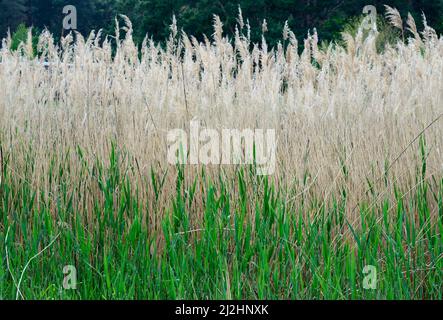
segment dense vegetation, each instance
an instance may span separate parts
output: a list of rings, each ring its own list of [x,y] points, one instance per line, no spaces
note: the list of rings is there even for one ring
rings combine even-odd
[[[394,185],[395,201],[383,197],[378,201],[373,201],[384,190],[372,190],[373,195],[361,201],[355,213],[359,218],[358,224],[353,224],[345,212],[350,190],[343,184],[342,194],[334,196],[327,203],[322,196],[288,201],[296,192],[277,187],[267,178],[257,177],[252,168],[238,170],[228,179],[223,172],[213,182],[204,169],[192,180],[186,180],[183,167],[170,172],[152,171],[150,178],[146,177],[146,190],[134,189],[132,174],[136,167],[135,163],[122,164],[126,155],[112,147],[110,163],[96,159],[90,163],[85,162],[80,147],[75,154],[84,166],[77,181],[89,181],[83,186],[71,180],[69,173],[72,168],[68,163],[55,166],[47,178],[60,188],[59,199],[55,198],[12,173],[8,173],[13,154],[9,154],[3,166],[4,179],[0,194],[1,211],[0,220],[7,237],[0,237],[0,247],[5,255],[0,267],[0,299],[304,299],[443,299],[442,285],[443,281],[443,180],[426,182],[420,172],[417,177],[417,187],[411,192]],[[65,275],[62,271],[66,264],[77,268],[77,290],[63,290],[62,285]],[[166,175],[174,175],[177,191],[163,204],[160,194],[167,191],[163,184]],[[378,271],[374,290],[364,287],[365,268],[369,264]],[[82,212],[81,203],[87,199],[88,188],[97,188],[93,205],[88,212]],[[148,189],[155,192],[147,208],[141,198]],[[33,175],[33,155],[28,153],[30,164],[25,167],[24,176]],[[200,221],[195,221],[195,206],[203,202]],[[159,218],[157,208],[167,207],[167,215]],[[433,203],[437,203],[438,217],[433,217]]]
[[[131,1],[69,1],[79,7],[79,30],[85,33],[102,25],[112,38],[95,33],[88,36],[61,34],[61,1],[2,1],[2,32],[21,23],[52,30],[33,34],[22,24],[13,37],[2,40],[0,58],[0,299],[371,299],[443,299],[443,39],[430,25],[441,29],[441,1],[395,1],[405,19],[395,9],[387,7],[387,20],[379,19],[380,28],[362,29],[358,16],[364,3],[355,1],[281,1],[240,1],[244,15],[238,15],[238,2],[221,1]],[[260,177],[254,164],[224,165],[173,165],[167,161],[168,131],[189,128],[189,119],[199,119],[202,128],[273,128],[278,138],[275,173]],[[67,265],[77,269],[75,288],[64,286]],[[369,288],[365,281],[368,265],[376,270],[376,279]],[[133,20],[121,15],[119,27],[114,34],[113,18],[117,12],[126,12]],[[268,35],[253,45],[263,31],[260,26],[264,17],[268,20]],[[336,44],[321,45],[318,38],[332,39],[344,29]],[[161,47],[155,40],[141,42],[145,32],[165,41]],[[192,35],[208,34],[206,41],[197,41]],[[177,14],[177,24],[171,22],[171,13]],[[313,30],[306,36],[310,27],[318,26],[320,34]],[[254,30],[248,31],[246,14]],[[420,13],[421,8],[428,14],[415,20]],[[181,26],[190,34],[177,32]]]
[[[241,6],[246,23],[248,18],[251,27],[251,36],[254,41],[261,40],[262,23],[266,18],[268,27],[266,37],[268,42],[273,45],[280,39],[281,31],[286,20],[299,40],[305,37],[309,29],[317,28],[320,39],[328,41],[337,38],[345,25],[356,16],[360,16],[365,5],[372,4],[382,13],[384,4],[396,7],[405,18],[409,11],[418,22],[423,11],[427,15],[428,21],[439,33],[443,33],[443,0],[428,1],[422,0],[385,0],[381,1],[353,0],[348,1],[336,0],[226,0],[219,1],[205,0],[39,0],[0,0],[0,36],[4,37],[9,26],[12,31],[22,22],[27,26],[33,26],[41,30],[46,26],[58,38],[62,32],[62,7],[68,4],[76,5],[78,12],[78,30],[84,34],[103,28],[107,34],[114,33],[114,17],[118,14],[126,14],[134,24],[134,38],[138,44],[147,34],[157,40],[163,40],[168,36],[172,15],[175,14],[180,29],[201,39],[203,34],[210,36],[212,32],[211,23],[213,14],[219,15],[228,34],[234,34],[238,7]]]
[[[161,298],[232,299],[262,298],[277,299],[443,299],[443,38],[423,19],[402,21],[397,10],[387,7],[387,19],[397,31],[397,38],[384,41],[385,34],[376,30],[349,29],[337,45],[321,46],[316,31],[305,38],[302,50],[293,31],[287,26],[280,30],[283,42],[272,49],[264,39],[256,45],[238,16],[238,32],[228,39],[218,16],[212,17],[213,31],[206,41],[200,42],[171,25],[170,34],[163,46],[152,40],[135,46],[131,21],[124,16],[112,39],[94,33],[86,37],[69,34],[56,41],[48,30],[34,38],[22,27],[24,43],[6,37],[0,50],[0,299],[157,299]],[[220,164],[175,165],[168,162],[168,131],[179,129],[188,130],[190,119],[198,119],[202,129],[274,129],[277,137],[275,173],[258,177],[255,164],[224,165]],[[65,266],[76,267],[77,281],[75,288],[64,288]],[[377,271],[377,281],[369,289],[365,284],[367,265]]]

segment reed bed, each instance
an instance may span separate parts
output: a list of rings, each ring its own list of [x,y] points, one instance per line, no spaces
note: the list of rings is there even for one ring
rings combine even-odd
[[[179,31],[174,23],[164,47],[147,38],[140,47],[133,43],[131,22],[123,16],[124,27],[117,26],[115,37],[102,37],[99,31],[86,37],[71,33],[56,44],[48,30],[39,35],[39,54],[35,57],[31,37],[15,51],[10,50],[11,38],[4,39],[0,53],[0,253],[0,298],[5,299],[216,299],[443,299],[443,40],[426,23],[424,32],[418,32],[410,17],[404,40],[379,52],[376,47],[377,31],[344,34],[345,45],[335,44],[319,48],[317,34],[313,31],[300,49],[294,34],[285,26],[281,43],[275,49],[267,46],[264,33],[262,43],[250,43],[247,26],[238,27],[232,39],[224,34],[220,18],[214,17],[214,35],[202,42]],[[275,174],[258,177],[255,165],[170,165],[167,161],[167,132],[177,128],[187,129],[191,120],[197,118],[203,128],[275,129],[278,137]],[[63,290],[63,266],[74,265],[79,273],[77,290]],[[376,266],[378,278],[376,290],[363,288],[364,266]]]

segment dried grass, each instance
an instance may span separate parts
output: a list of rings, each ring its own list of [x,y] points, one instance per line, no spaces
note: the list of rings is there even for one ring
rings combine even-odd
[[[150,167],[174,170],[166,162],[166,134],[169,129],[186,128],[190,119],[197,117],[209,128],[268,128],[277,130],[278,141],[276,174],[271,177],[279,184],[303,190],[303,196],[320,195],[326,197],[345,185],[351,193],[348,207],[350,212],[367,190],[367,180],[376,181],[390,195],[393,183],[409,185],[413,182],[420,159],[416,146],[405,149],[421,130],[443,113],[443,38],[437,38],[427,24],[422,40],[410,15],[407,23],[416,41],[406,44],[400,41],[395,48],[388,47],[384,53],[376,53],[374,39],[344,35],[348,47],[331,46],[323,51],[317,47],[317,33],[305,40],[305,49],[299,56],[297,40],[286,24],[282,36],[290,42],[286,49],[281,45],[270,51],[264,38],[262,44],[252,44],[240,11],[239,18],[241,24],[232,42],[224,35],[220,18],[214,17],[214,39],[201,43],[183,33],[180,37],[175,23],[171,26],[171,35],[164,49],[147,38],[143,43],[140,56],[131,36],[132,28],[129,19],[124,17],[125,27],[117,30],[115,57],[112,53],[110,37],[101,42],[100,33],[93,33],[86,39],[79,34],[66,36],[57,47],[49,31],[44,32],[39,38],[40,57],[34,58],[10,50],[10,39],[4,39],[0,54],[0,132],[2,150],[12,156],[12,173],[19,176],[26,160],[26,149],[31,147],[36,160],[32,183],[56,197],[59,191],[45,177],[53,163],[71,162],[73,182],[77,172],[84,169],[73,153],[66,159],[60,156],[81,146],[90,161],[95,157],[108,159],[111,139],[138,163],[138,174],[133,174],[133,183],[145,189]],[[443,126],[440,120],[425,132],[430,152],[427,160],[430,174],[443,172]],[[393,24],[404,30],[399,12],[388,7],[388,17]],[[166,181],[164,198],[174,193],[174,181]],[[388,185],[378,178],[383,177],[385,168],[391,165]],[[85,206],[92,205],[95,192],[90,190]],[[186,174],[191,175],[199,169],[189,166]],[[144,193],[147,202],[152,193]],[[224,167],[228,175],[232,167]],[[126,31],[122,39],[120,30]],[[399,154],[403,155],[393,163]]]

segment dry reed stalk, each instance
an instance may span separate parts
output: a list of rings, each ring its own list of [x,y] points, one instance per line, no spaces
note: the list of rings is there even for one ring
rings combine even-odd
[[[57,48],[48,32],[41,34],[39,44],[44,56],[32,59],[10,51],[7,40],[0,51],[0,123],[2,133],[11,133],[9,142],[4,140],[1,145],[12,151],[11,172],[22,172],[26,166],[27,148],[31,148],[37,166],[29,180],[56,198],[60,191],[46,179],[51,165],[70,163],[72,186],[81,185],[86,195],[85,201],[77,204],[80,211],[88,212],[98,192],[92,175],[88,170],[79,182],[79,173],[86,170],[72,151],[81,146],[87,162],[92,163],[96,157],[108,162],[111,139],[137,161],[137,174],[129,172],[132,184],[144,191],[141,200],[158,213],[159,217],[149,217],[154,229],[160,228],[159,221],[166,208],[154,207],[151,200],[154,194],[147,182],[150,168],[175,171],[166,161],[166,132],[176,128],[186,128],[189,120],[197,116],[206,128],[269,128],[277,130],[278,141],[276,173],[270,177],[279,185],[304,191],[293,196],[309,199],[317,195],[328,196],[340,192],[340,185],[349,189],[348,211],[352,209],[367,190],[367,179],[374,181],[392,197],[392,186],[377,180],[389,164],[391,177],[401,185],[410,185],[420,161],[415,148],[408,148],[397,162],[392,160],[443,110],[443,38],[436,40],[429,28],[423,41],[410,18],[407,23],[416,40],[425,43],[424,54],[402,42],[382,53],[376,53],[371,42],[345,34],[347,48],[337,47],[323,51],[318,48],[316,33],[306,40],[305,51],[299,56],[295,37],[286,25],[284,35],[291,45],[285,50],[283,46],[269,51],[264,37],[261,46],[250,44],[247,24],[238,30],[233,44],[224,36],[221,21],[215,17],[214,41],[199,42],[183,33],[180,40],[176,29],[165,50],[148,41],[144,41],[139,59],[132,39],[130,22],[126,20],[126,35],[123,40],[116,33],[117,49],[113,59],[109,40],[100,43],[98,34],[91,34],[86,40],[79,34],[73,42],[70,35],[62,39],[63,47]],[[427,159],[429,167],[441,174],[443,153],[443,127],[440,121],[426,131],[426,139],[431,151]],[[174,176],[168,176],[159,200],[165,203],[175,192]],[[398,27],[404,28],[397,10],[388,9],[390,20]],[[201,218],[204,203],[196,203],[194,213],[196,220]],[[193,177],[202,167],[187,167],[187,176]],[[217,177],[219,166],[209,166],[208,176]],[[235,175],[233,168],[225,167],[226,175]],[[128,168],[132,165],[127,158],[122,166]],[[41,64],[46,58],[50,64],[47,68]],[[312,65],[312,58],[317,60],[321,66]]]

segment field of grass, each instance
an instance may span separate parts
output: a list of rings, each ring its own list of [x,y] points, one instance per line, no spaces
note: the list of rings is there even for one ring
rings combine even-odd
[[[215,17],[213,38],[202,44],[171,26],[171,36],[164,48],[147,39],[139,49],[132,41],[130,20],[125,19],[125,27],[116,30],[116,39],[102,41],[99,34],[66,36],[57,47],[48,31],[39,36],[39,57],[34,56],[31,39],[16,51],[10,50],[10,38],[2,42],[0,60],[0,299],[443,299],[443,37],[438,38],[429,26],[419,35],[410,19],[407,23],[413,37],[377,51],[375,31],[344,35],[345,44],[319,48],[316,32],[309,36],[300,55],[296,37],[285,27],[281,45],[274,49],[267,48],[265,37],[260,45],[249,42],[247,27],[239,28],[233,39],[224,36],[220,20]],[[274,129],[278,138],[275,173],[260,177],[256,165],[170,165],[167,160],[167,132],[177,128],[189,129],[189,120],[198,118],[203,128]],[[76,289],[64,289],[65,266],[75,266],[77,282]],[[369,289],[366,284],[368,265],[376,269],[376,281]]]
[[[39,191],[25,180],[8,173],[10,159],[5,159],[1,193],[2,223],[9,236],[0,240],[0,245],[8,253],[0,267],[0,293],[2,299],[26,298],[49,299],[341,299],[442,299],[443,241],[443,178],[424,181],[425,163],[417,169],[417,184],[411,190],[401,190],[400,186],[395,186],[395,201],[387,199],[377,190],[373,190],[355,209],[358,221],[351,222],[346,216],[346,205],[349,191],[345,186],[327,202],[313,196],[308,200],[289,187],[277,189],[269,178],[255,176],[253,167],[237,169],[230,179],[221,171],[217,177],[208,177],[204,169],[191,180],[185,178],[184,169],[179,167],[164,173],[153,170],[145,182],[153,192],[151,208],[146,208],[140,199],[145,191],[131,184],[131,176],[138,173],[134,163],[121,164],[125,155],[112,147],[110,162],[84,162],[80,148],[75,153],[83,168],[78,179],[88,183],[71,185],[69,164],[54,166],[48,178],[60,191],[58,200],[54,200],[44,191]],[[62,271],[65,265],[77,266],[78,290],[61,290],[64,275]],[[375,290],[362,288],[365,264],[377,267],[377,284]],[[166,175],[174,176],[176,191],[167,203],[159,203]],[[81,203],[90,189],[95,189],[90,212],[81,211]],[[22,173],[26,176],[36,169],[30,153],[29,164]],[[161,219],[155,216],[158,205],[166,207],[166,215]],[[32,261],[26,270],[27,262],[47,244],[52,245]],[[191,214],[197,203],[202,210],[197,221]],[[436,203],[438,215],[431,217],[432,203]]]

